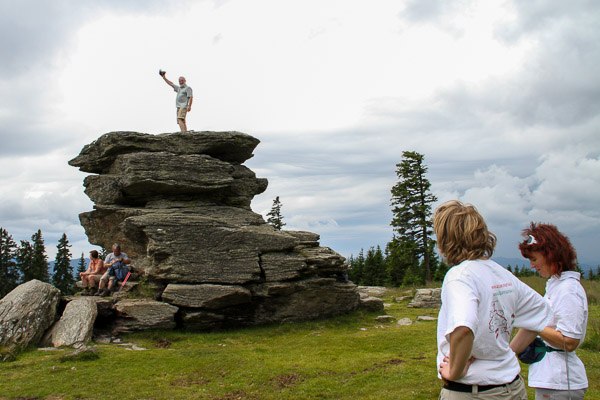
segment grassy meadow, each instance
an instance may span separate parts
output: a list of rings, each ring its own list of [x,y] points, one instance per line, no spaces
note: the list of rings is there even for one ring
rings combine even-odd
[[[399,327],[395,322],[383,323],[374,320],[378,314],[359,312],[333,319],[293,324],[284,324],[215,333],[165,332],[148,332],[131,334],[123,337],[123,341],[145,349],[132,350],[130,345],[96,344],[98,356],[85,360],[65,360],[72,349],[49,351],[33,349],[19,355],[15,362],[0,363],[0,399],[35,399],[58,400],[93,399],[202,399],[219,400],[254,399],[437,399],[440,383],[436,376],[436,321],[416,321],[417,316],[423,315],[437,317],[438,309],[413,309],[407,307],[408,300],[395,302],[396,297],[411,293],[412,289],[389,289],[385,297],[386,313],[396,318],[411,318],[413,325]],[[586,398],[600,400],[600,308],[598,301],[600,282],[585,282],[590,300],[590,319],[587,332],[593,346],[577,350],[586,365],[590,386]],[[527,283],[542,292],[545,282],[540,278],[526,278]],[[522,373],[526,377],[526,365]]]

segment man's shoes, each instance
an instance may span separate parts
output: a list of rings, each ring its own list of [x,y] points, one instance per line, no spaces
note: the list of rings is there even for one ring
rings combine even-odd
[[[102,289],[98,289],[93,295],[94,296],[101,296],[103,292],[103,290]]]
[[[103,290],[100,295],[102,297],[106,297],[110,295],[110,290],[108,289],[103,289]]]

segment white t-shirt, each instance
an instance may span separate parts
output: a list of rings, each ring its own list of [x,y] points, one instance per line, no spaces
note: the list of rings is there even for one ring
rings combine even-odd
[[[488,385],[510,383],[520,371],[519,363],[514,353],[509,346],[513,328],[522,328],[539,332],[551,321],[551,310],[547,301],[540,295],[504,268],[491,260],[466,260],[450,269],[444,279],[441,296],[442,302],[438,320],[437,337],[438,347],[437,366],[450,351],[449,336],[457,327],[464,326],[470,329],[474,335],[472,354],[476,359],[468,369],[467,374],[457,381],[466,384]]]
[[[553,276],[547,281],[545,297],[551,305],[553,312],[553,318],[548,325],[568,337],[580,340],[580,344],[584,342],[588,318],[588,307],[586,294],[580,283],[580,273],[573,271],[565,271],[559,276]],[[540,362],[529,365],[528,383],[530,387],[544,388],[558,390],[568,390],[565,358],[568,359],[570,389],[583,389],[588,387],[588,382],[584,365],[575,352],[549,352]]]
[[[193,93],[192,88],[186,85],[181,86],[173,85],[174,92],[177,92],[176,99],[176,107],[181,108],[186,108],[188,105],[189,97],[193,97]]]

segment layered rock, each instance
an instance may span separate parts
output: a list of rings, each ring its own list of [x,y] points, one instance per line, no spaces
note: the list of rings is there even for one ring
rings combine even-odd
[[[84,179],[85,191],[95,204],[93,211],[82,213],[79,218],[91,242],[108,249],[117,241],[133,261],[136,272],[157,291],[155,298],[175,308],[171,319],[171,308],[161,308],[166,327],[176,322],[185,327],[202,329],[310,319],[334,315],[357,309],[359,296],[355,286],[344,279],[346,268],[345,259],[332,250],[319,245],[319,236],[313,232],[277,231],[249,208],[252,198],[266,189],[268,180],[254,176],[254,172],[242,165],[252,154],[259,141],[251,136],[237,132],[200,132],[153,135],[131,132],[111,132],[84,147],[79,156],[68,163],[92,174]],[[144,323],[129,325],[118,322],[119,318],[129,321],[136,319],[117,302],[117,325],[126,330],[143,329]],[[138,304],[127,309],[140,309]]]

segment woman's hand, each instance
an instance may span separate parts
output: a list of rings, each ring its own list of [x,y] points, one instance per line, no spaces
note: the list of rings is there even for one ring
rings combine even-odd
[[[461,378],[466,375],[468,369],[475,359],[472,355],[467,361],[465,366],[461,374],[456,378],[450,380],[450,358],[447,356],[445,356],[440,364],[439,369],[440,374],[443,380],[447,381],[452,380],[456,380]]]

